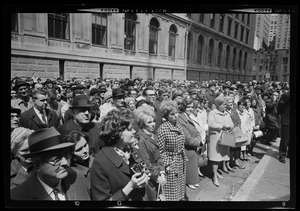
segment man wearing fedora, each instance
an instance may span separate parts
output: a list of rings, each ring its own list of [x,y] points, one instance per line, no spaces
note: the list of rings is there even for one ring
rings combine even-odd
[[[90,144],[90,153],[92,154],[96,154],[100,149],[103,145],[102,141],[100,141],[98,131],[97,123],[91,121],[91,109],[93,105],[89,100],[88,96],[87,96],[83,94],[81,95],[75,96],[73,99],[72,104],[69,108],[72,112],[73,118],[66,122],[62,125],[57,128],[58,131],[63,135],[65,135],[68,131],[73,130],[81,131],[87,135],[89,137],[90,141],[89,146]]]
[[[17,95],[17,97],[16,98],[11,100],[11,107],[15,108],[19,108],[21,110],[21,114],[22,113],[28,110],[32,107],[33,107],[33,101],[29,94],[30,84],[26,82],[23,80],[17,80],[15,83],[14,90],[16,91]]]
[[[74,143],[69,142],[65,143],[60,133],[55,128],[51,127],[38,130],[31,134],[28,139],[29,149],[29,153],[23,156],[31,159],[34,164],[33,172],[23,183],[12,189],[10,194],[12,200],[19,200],[23,201],[28,200],[90,200],[90,195],[87,183],[83,175],[78,172],[77,173],[69,167],[70,152],[74,151]]]
[[[33,93],[33,100],[34,104],[32,108],[31,108],[27,111],[21,114],[20,121],[20,126],[23,127],[28,128],[32,130],[38,130],[42,128],[48,128],[52,126],[56,128],[58,127],[60,123],[59,120],[58,115],[57,117],[56,112],[48,108],[47,107],[48,96],[47,92],[43,89],[41,90],[35,90]]]

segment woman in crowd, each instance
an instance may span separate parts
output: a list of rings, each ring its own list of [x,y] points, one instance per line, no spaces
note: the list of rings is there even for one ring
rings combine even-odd
[[[202,112],[199,110],[203,108],[203,99],[201,102],[196,100],[193,101],[194,105],[193,110],[190,116],[191,120],[192,119],[195,126],[199,132],[201,137],[201,140],[200,147],[198,147],[197,151],[200,157],[202,155],[207,155],[206,150],[206,136],[205,123],[207,126],[207,115],[204,119],[200,112]],[[201,172],[200,167],[198,167],[198,172],[199,176],[203,176],[203,174]],[[199,97],[196,98],[199,99]],[[205,122],[206,120],[206,124]],[[205,114],[206,116],[206,113]]]
[[[219,183],[218,178],[222,178],[222,176],[218,173],[218,169],[219,163],[223,161],[224,160],[229,160],[230,151],[230,148],[226,146],[220,145],[218,144],[219,138],[220,140],[222,130],[229,130],[233,128],[233,123],[231,119],[229,114],[225,111],[225,103],[226,101],[224,97],[220,96],[215,99],[215,101],[216,109],[214,109],[209,113],[208,118],[209,134],[208,151],[208,157],[212,164],[213,172],[213,184],[218,187]]]
[[[250,154],[251,149],[250,149],[252,144],[253,146],[253,129],[255,126],[255,117],[254,112],[251,107],[251,99],[250,97],[246,97],[244,98],[245,102],[245,111],[248,115],[248,119],[247,122],[249,130],[248,132],[249,140],[247,145],[246,146],[246,155],[250,157],[251,157],[251,152]],[[246,161],[248,158],[245,156],[243,157],[246,157]]]
[[[157,129],[158,141],[160,151],[164,165],[166,168],[166,177],[167,183],[163,188],[165,196],[167,201],[178,201],[187,199],[186,194],[186,162],[187,158],[184,150],[185,136],[182,127],[178,121],[178,104],[174,101],[168,100],[162,102],[160,106],[163,116],[167,120]]]
[[[126,108],[128,108],[132,111],[134,111],[136,109],[135,105],[136,103],[135,98],[131,97],[127,97],[125,98]]]
[[[191,98],[184,98],[184,100],[183,101],[179,103],[179,108],[180,114],[178,118],[178,121],[181,125],[183,129],[185,136],[185,148],[188,159],[186,166],[187,173],[186,174],[186,183],[188,187],[194,190],[199,186],[198,181],[199,183],[198,170],[197,172],[198,166],[198,159],[197,150],[200,145],[202,142],[201,135],[200,133],[195,126],[194,122],[193,121],[190,117],[194,108],[193,99]]]
[[[81,172],[85,177],[87,180],[88,187],[87,187],[90,191],[90,174],[89,170],[92,164],[94,158],[91,154],[90,156],[89,143],[89,137],[80,131],[74,130],[72,130],[67,133],[64,137],[65,142],[71,142],[75,144],[74,146],[74,150],[71,156],[70,164],[72,169],[73,169],[77,172]]]
[[[255,125],[253,129],[254,133],[256,131],[263,130],[264,126],[263,117],[263,112],[261,106],[259,106],[258,101],[256,98],[252,98],[251,101],[251,107],[254,113]],[[249,152],[252,156],[253,154],[253,150],[256,144],[257,140],[259,140],[260,137],[253,137],[253,142],[250,144],[249,148]]]
[[[104,141],[104,145],[101,150],[97,154],[90,169],[91,187],[91,196],[92,200],[98,200],[102,201],[106,200],[111,201],[125,200],[138,201],[142,200],[145,194],[145,186],[149,179],[148,175],[145,173],[135,173],[131,170],[129,161],[130,157],[130,153],[124,153],[125,149],[130,145],[136,142],[134,135],[135,131],[133,129],[133,116],[130,110],[125,109],[122,111],[116,110],[112,110],[108,112],[99,125],[99,133],[100,139]]]
[[[137,124],[139,128],[138,133],[140,138],[138,144],[141,157],[147,165],[149,169],[151,174],[148,188],[152,188],[154,195],[154,199],[157,194],[158,188],[158,183],[162,186],[166,184],[165,168],[160,154],[157,136],[154,132],[155,124],[155,120],[156,116],[151,106],[147,105],[144,105],[139,107],[139,108],[135,110],[135,114],[137,118]],[[152,200],[148,198],[147,200]]]
[[[241,122],[241,129],[244,134],[248,134],[250,130],[249,124],[246,122],[249,121],[249,116],[245,111],[245,107],[246,101],[244,99],[242,99],[237,102],[238,107],[238,114],[240,118]],[[246,151],[246,146],[241,146],[240,159],[243,160],[247,160],[246,155],[245,157]]]

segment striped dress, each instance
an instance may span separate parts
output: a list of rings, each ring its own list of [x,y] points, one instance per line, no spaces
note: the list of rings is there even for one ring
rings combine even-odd
[[[185,136],[181,125],[177,122],[175,126],[170,123],[168,121],[160,125],[157,132],[158,138],[158,142],[160,151],[164,165],[166,168],[166,178],[167,182],[163,188],[165,196],[167,201],[175,201],[184,200],[185,196],[186,186],[185,188],[186,182],[186,165],[187,157],[184,150]]]

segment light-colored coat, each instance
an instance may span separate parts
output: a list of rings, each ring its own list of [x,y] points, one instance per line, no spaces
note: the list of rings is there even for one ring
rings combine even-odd
[[[221,112],[216,109],[214,109],[209,113],[208,118],[209,133],[208,150],[208,156],[209,160],[219,162],[225,160],[229,160],[230,148],[226,146],[220,145],[219,146],[218,142],[221,136],[221,131],[219,132],[215,129],[220,129],[225,125],[232,127],[233,127],[233,123],[230,116],[228,112]]]

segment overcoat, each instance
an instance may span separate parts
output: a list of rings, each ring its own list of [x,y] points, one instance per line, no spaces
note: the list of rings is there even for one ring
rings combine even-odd
[[[130,170],[129,166],[117,153],[112,146],[104,146],[96,155],[90,170],[91,188],[91,196],[92,200],[97,201],[134,201],[141,201],[145,193],[145,188],[137,188],[131,191],[131,192],[127,197],[122,190],[127,184],[130,180],[132,175],[132,171]]]
[[[233,127],[233,123],[230,116],[228,112],[223,113],[216,109],[214,109],[209,113],[208,118],[209,133],[208,148],[208,156],[209,160],[219,162],[225,160],[229,160],[229,158],[230,148],[227,146],[219,145],[218,142],[221,136],[221,130],[220,132],[215,129],[220,128],[222,128],[225,123],[229,126]]]
[[[47,120],[48,124],[44,124],[40,119],[34,110],[32,106],[28,111],[26,111],[23,113],[21,113],[21,118],[20,116],[19,123],[20,127],[23,127],[28,128],[35,131],[44,128],[49,128],[53,126],[55,128],[57,128],[58,127],[60,123],[59,119],[54,111],[46,108],[45,111],[46,109]]]
[[[187,171],[186,176],[186,183],[189,184],[193,185],[198,183],[199,182],[198,171],[198,160],[199,158],[197,154],[197,147],[199,147],[201,142],[201,135],[200,133],[195,126],[192,119],[188,118],[186,114],[185,113],[181,113],[178,118],[178,121],[181,125],[183,129],[185,137],[185,148],[188,159],[186,166]]]
[[[14,200],[52,200],[51,196],[47,193],[43,186],[38,179],[36,174],[35,172],[25,181],[21,184],[11,190],[11,199]],[[63,178],[61,182],[64,193],[65,191],[66,200],[90,200],[89,190],[82,187],[86,187],[86,181],[83,175],[78,173],[73,170],[69,168],[67,177]]]
[[[187,157],[184,149],[185,137],[182,127],[178,121],[175,126],[168,121],[163,123],[162,123],[157,132],[158,138],[158,142],[160,150],[164,165],[166,168],[166,178],[167,182],[163,188],[165,196],[167,201],[175,201],[184,200],[185,196],[186,186],[186,163]]]

